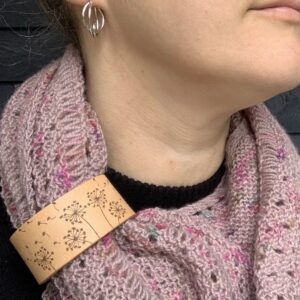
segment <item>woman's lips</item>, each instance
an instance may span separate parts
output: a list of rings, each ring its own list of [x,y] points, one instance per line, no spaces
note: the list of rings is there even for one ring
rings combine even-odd
[[[300,24],[300,12],[297,10],[289,7],[283,6],[281,7],[273,7],[257,9],[251,9],[258,13],[265,15],[269,17],[279,18],[280,19],[286,21],[298,23]]]

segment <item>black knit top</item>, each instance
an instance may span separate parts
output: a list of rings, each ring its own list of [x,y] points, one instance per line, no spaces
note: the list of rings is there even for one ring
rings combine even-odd
[[[217,171],[207,180],[194,185],[186,186],[162,186],[150,184],[133,179],[109,167],[107,169],[105,174],[110,181],[130,206],[136,212],[144,208],[154,207],[158,206],[165,209],[172,208],[178,208],[190,203],[194,202],[212,193],[220,181],[225,171],[225,159]],[[45,288],[48,282],[38,285],[35,279],[12,244],[10,243],[9,238],[15,230],[12,226],[3,203],[3,199],[0,198],[0,300],[30,300],[41,299],[41,295]]]

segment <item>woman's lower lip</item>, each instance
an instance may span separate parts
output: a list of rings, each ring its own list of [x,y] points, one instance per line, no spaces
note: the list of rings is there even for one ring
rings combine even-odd
[[[282,20],[296,22],[296,23],[300,23],[300,12],[296,10],[289,7],[272,7],[274,8],[255,9],[255,11],[261,14],[263,14],[267,16],[278,18]]]

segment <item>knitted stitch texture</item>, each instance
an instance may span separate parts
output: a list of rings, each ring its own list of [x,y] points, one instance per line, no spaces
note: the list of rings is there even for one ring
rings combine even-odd
[[[164,209],[157,207],[144,209],[115,229],[66,265],[51,278],[43,294],[42,299],[130,299],[189,300],[300,299],[300,195],[299,191],[300,169],[299,155],[289,136],[264,104],[260,103],[231,115],[230,131],[226,141],[226,171],[217,187],[210,195],[177,209]],[[12,223],[15,229],[44,207],[84,181],[105,172],[108,159],[106,144],[100,123],[101,119],[86,99],[82,57],[74,45],[68,44],[63,56],[51,62],[21,84],[6,104],[0,123],[0,174],[3,199]]]

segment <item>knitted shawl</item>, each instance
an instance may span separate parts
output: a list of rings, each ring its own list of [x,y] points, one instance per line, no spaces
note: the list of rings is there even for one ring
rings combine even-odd
[[[226,171],[216,189],[210,195],[179,208],[169,209],[154,207],[143,209],[88,248],[51,277],[42,295],[42,299],[134,299],[189,300],[300,299],[300,163],[297,149],[288,135],[265,105],[261,103],[234,113],[230,120],[230,129],[225,146]],[[106,171],[108,158],[105,140],[100,124],[101,120],[86,99],[84,68],[81,54],[73,44],[68,44],[63,55],[53,60],[21,84],[7,102],[1,118],[0,129],[0,174],[3,199],[12,224],[16,228],[44,207],[78,185]]]

